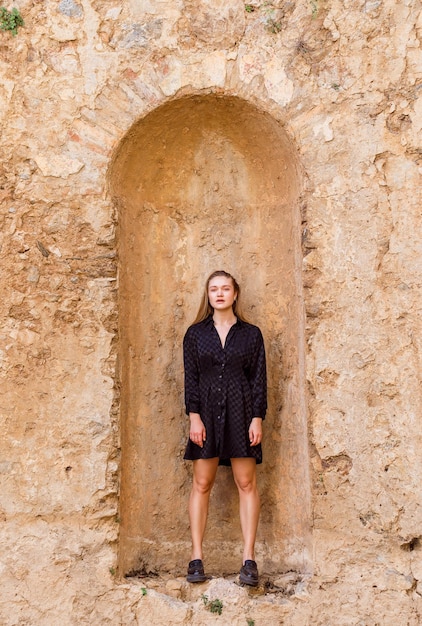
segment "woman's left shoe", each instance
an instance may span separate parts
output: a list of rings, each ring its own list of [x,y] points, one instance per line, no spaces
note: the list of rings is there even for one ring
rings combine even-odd
[[[244,564],[241,568],[239,577],[241,583],[254,587],[258,585],[258,571],[256,562],[252,560],[246,560]]]

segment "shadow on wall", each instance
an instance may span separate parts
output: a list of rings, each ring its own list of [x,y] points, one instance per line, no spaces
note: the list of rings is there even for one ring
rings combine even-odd
[[[240,98],[208,95],[182,98],[162,105],[133,126],[120,144],[110,168],[110,187],[119,215],[119,250],[121,421],[122,440],[120,570],[124,574],[138,570],[184,572],[190,544],[187,510],[191,467],[182,460],[189,424],[184,412],[183,397],[182,337],[195,315],[206,277],[215,269],[227,269],[240,281],[249,318],[262,328],[266,342],[269,376],[269,410],[265,428],[264,462],[258,471],[263,506],[256,553],[264,571],[271,573],[289,570],[310,571],[310,495],[305,396],[304,355],[304,318],[302,297],[299,199],[301,179],[295,151],[282,126],[273,118]],[[221,574],[237,571],[241,554],[241,535],[237,520],[237,493],[228,468],[220,468],[212,499],[205,545],[208,571]]]

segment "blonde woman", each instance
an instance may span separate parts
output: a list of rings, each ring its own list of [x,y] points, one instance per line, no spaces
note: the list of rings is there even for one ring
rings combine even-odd
[[[255,559],[255,543],[260,511],[260,505],[256,476],[256,465],[262,462],[262,422],[265,417],[267,406],[266,366],[264,343],[260,329],[246,321],[241,310],[239,283],[227,272],[221,270],[212,273],[208,278],[196,320],[188,329],[184,338],[185,397],[186,411],[190,419],[190,434],[184,458],[193,461],[193,481],[189,504],[189,513],[192,543],[192,550],[187,577],[188,582],[202,582],[207,579],[204,571],[202,545],[207,522],[209,498],[214,483],[218,465],[231,465],[235,483],[238,488],[240,519],[244,543],[240,582],[255,587],[258,583],[258,571]]]

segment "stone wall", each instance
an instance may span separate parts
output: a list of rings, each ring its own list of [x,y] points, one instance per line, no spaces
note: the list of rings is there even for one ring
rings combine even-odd
[[[244,623],[326,626],[417,624],[421,623],[422,567],[420,376],[421,362],[420,279],[421,272],[420,141],[422,124],[421,63],[422,5],[416,0],[301,0],[275,3],[170,0],[16,0],[25,22],[16,37],[0,31],[1,201],[1,451],[0,462],[1,572],[0,623],[5,624],[173,624]],[[176,562],[171,572],[158,571],[164,582],[119,577],[119,477],[127,443],[121,452],[121,397],[125,359],[120,333],[126,321],[119,319],[118,257],[121,210],[113,185],[116,159],[140,123],[161,106],[183,98],[235,98],[273,121],[275,137],[285,137],[296,158],[303,245],[303,302],[299,282],[295,282],[298,312],[303,304],[306,310],[306,335],[296,334],[300,353],[306,351],[306,370],[297,360],[299,387],[308,407],[297,412],[299,426],[307,417],[309,446],[296,463],[278,463],[289,482],[298,470],[312,486],[311,552],[302,571],[264,572],[267,585],[258,596],[247,594],[215,563],[215,578],[207,587],[208,596],[224,598],[223,617],[209,613],[197,590],[186,589]],[[194,315],[197,287],[210,268],[201,267],[206,260],[217,260],[213,240],[205,238],[199,259],[184,258],[176,285],[164,274],[160,294],[183,294],[182,326]],[[288,318],[278,286],[264,292],[268,269],[252,265],[261,297],[275,306],[267,319]],[[221,253],[250,290],[247,254],[240,241],[231,257],[232,239],[222,240]],[[268,429],[276,455],[293,433],[276,426],[277,409],[275,402]],[[262,212],[257,219],[256,252],[264,256],[269,244]],[[277,513],[309,506],[305,499],[274,503]],[[179,429],[179,448],[186,430],[180,406],[170,428]],[[189,231],[194,240],[202,236],[198,209]],[[184,510],[173,510],[188,542]],[[281,378],[290,360],[283,345]],[[181,380],[177,367],[165,384]],[[307,534],[291,525],[291,538]],[[288,545],[282,532],[276,550]],[[156,539],[156,554],[168,549]],[[280,207],[287,198],[280,189]],[[268,508],[262,530],[268,528]]]
[[[121,392],[120,421],[122,434],[120,532],[121,572],[143,569],[183,571],[190,548],[186,517],[174,513],[185,510],[191,483],[190,463],[182,463],[189,421],[184,414],[182,350],[183,333],[195,315],[210,268],[223,267],[232,272],[243,286],[241,296],[251,318],[262,327],[266,341],[269,376],[269,405],[264,452],[267,462],[258,470],[263,502],[258,549],[264,568],[270,573],[286,569],[310,569],[310,489],[305,402],[303,301],[299,172],[296,155],[281,126],[272,118],[239,98],[205,95],[178,99],[156,109],[133,128],[118,150],[111,170],[113,197],[119,209],[119,334],[121,361]],[[240,554],[237,493],[228,471],[221,469],[212,496],[221,506],[211,507],[206,546],[208,569],[227,573],[238,569]]]

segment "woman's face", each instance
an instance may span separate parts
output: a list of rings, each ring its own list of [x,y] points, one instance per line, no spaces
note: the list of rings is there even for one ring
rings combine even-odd
[[[216,276],[210,280],[208,287],[208,297],[210,305],[214,310],[224,311],[232,307],[237,295],[235,291],[232,279],[224,276]]]

